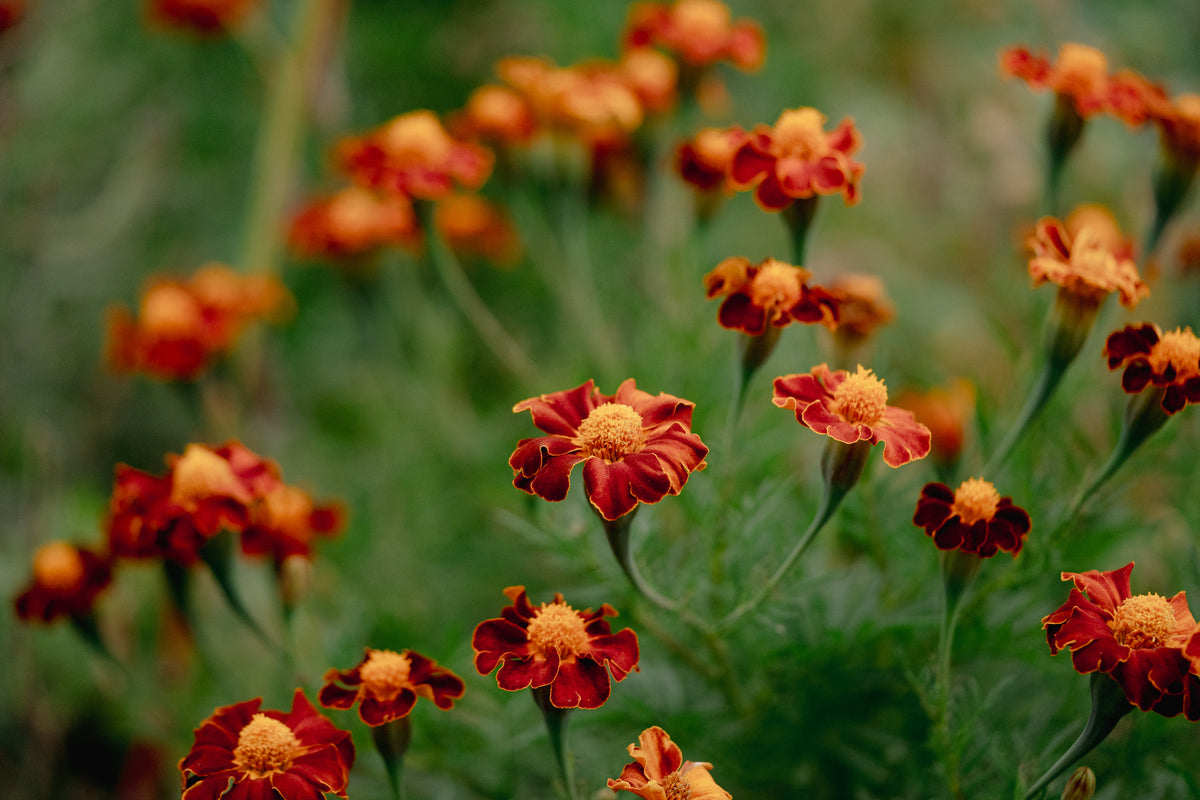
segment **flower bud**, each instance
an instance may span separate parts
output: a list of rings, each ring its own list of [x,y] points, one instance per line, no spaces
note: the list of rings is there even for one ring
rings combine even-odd
[[[1065,785],[1061,796],[1062,800],[1091,800],[1095,792],[1096,786],[1096,778],[1092,768],[1085,766],[1080,766],[1074,772]]]

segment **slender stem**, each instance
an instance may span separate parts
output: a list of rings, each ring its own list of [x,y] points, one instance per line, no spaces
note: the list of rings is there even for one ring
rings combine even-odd
[[[371,728],[373,742],[385,765],[393,800],[404,800],[405,794],[403,783],[404,757],[411,739],[411,723],[408,715]]]
[[[953,643],[964,596],[979,567],[981,559],[973,554],[953,550],[940,553],[940,568],[943,586],[943,615],[940,628],[937,654],[935,699],[936,707],[934,737],[945,767],[947,784],[952,796],[961,797],[960,774],[961,748],[956,746],[951,728],[951,700]]]
[[[630,530],[632,521],[640,506],[636,506],[632,510],[616,520],[609,521],[600,516],[611,549],[619,564],[635,589],[640,595],[659,608],[670,611],[679,611],[678,603],[663,595],[650,586],[642,576],[630,552]]]
[[[294,660],[286,647],[267,634],[265,630],[249,612],[233,579],[231,552],[233,545],[233,539],[231,534],[224,532],[212,538],[200,551],[201,558],[208,566],[231,609],[243,624],[253,632],[268,649],[277,654],[288,663]]]
[[[565,794],[568,800],[579,800],[575,783],[573,758],[569,748],[567,724],[569,720],[569,709],[558,708],[552,705],[550,698],[551,687],[547,686],[531,688],[535,702],[542,711],[552,747],[564,785]]]
[[[792,264],[797,265],[803,265],[805,260],[808,236],[811,226],[817,212],[820,196],[815,194],[810,197],[796,200],[780,212],[789,233],[792,245]]]

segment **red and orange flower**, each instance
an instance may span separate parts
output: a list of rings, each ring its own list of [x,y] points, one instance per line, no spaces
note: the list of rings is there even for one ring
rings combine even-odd
[[[839,305],[833,295],[825,289],[807,284],[812,275],[808,270],[771,258],[754,265],[745,257],[732,257],[724,260],[704,277],[707,298],[725,297],[718,311],[718,320],[723,327],[756,336],[764,333],[768,326],[783,327],[794,321],[811,324],[820,323],[831,329],[838,327]]]
[[[706,128],[699,131],[692,139],[681,144],[676,153],[676,167],[684,181],[701,191],[708,192],[727,189],[729,169],[734,155],[747,140],[750,134],[737,126],[725,129]]]
[[[382,194],[352,185],[329,196],[314,200],[299,211],[289,227],[287,239],[290,249],[302,258],[341,260],[370,253],[384,246],[398,246],[412,250],[420,246],[422,233],[410,199],[406,196],[392,193]]]
[[[219,708],[196,729],[193,748],[180,762],[183,800],[266,800],[270,798],[318,800],[329,793],[345,798],[349,772],[356,756],[349,732],[338,729],[312,706],[301,689],[296,689],[290,712],[270,710],[260,713],[261,698]]]
[[[1183,711],[1190,720],[1200,719],[1200,682],[1183,650],[1196,628],[1196,622],[1188,607],[1185,592],[1181,591],[1169,599],[1153,593],[1133,595],[1129,586],[1133,562],[1117,570],[1102,572],[1093,569],[1082,573],[1062,572],[1062,580],[1075,583],[1066,602],[1042,621],[1052,655],[1068,648],[1075,670],[1084,674],[1099,672],[1109,674],[1124,690],[1128,701],[1144,711],[1153,710],[1165,716],[1174,716]]]
[[[684,761],[680,748],[661,727],[653,726],[640,733],[637,744],[630,744],[627,749],[634,762],[626,765],[618,779],[608,779],[607,786],[614,791],[627,791],[647,800],[673,800],[678,797],[693,800],[729,800],[733,796],[716,784],[710,773],[712,765],[706,762]]]
[[[913,519],[914,524],[923,528],[940,550],[958,550],[988,558],[1000,551],[1009,552],[1016,558],[1032,525],[1029,516],[1021,507],[1013,505],[1011,497],[1001,497],[991,482],[976,478],[965,480],[955,491],[942,483],[930,483],[922,488]]]
[[[826,364],[819,364],[808,373],[782,376],[775,379],[773,402],[777,407],[793,410],[799,423],[817,433],[829,436],[836,441],[848,444],[865,441],[873,445],[881,441],[884,445],[883,459],[890,467],[898,467],[927,455],[931,447],[931,434],[928,428],[917,422],[911,411],[888,405],[887,387],[872,371],[860,366],[853,375],[844,370],[831,371]]]
[[[465,690],[464,682],[452,672],[415,651],[406,649],[400,652],[366,648],[363,660],[350,670],[329,669],[324,676],[325,683],[318,696],[321,706],[348,710],[357,703],[360,717],[368,726],[379,726],[408,715],[421,696],[443,710],[452,708],[455,700],[461,698]]]
[[[554,708],[598,708],[606,702],[611,692],[610,678],[620,683],[630,672],[638,671],[639,648],[637,634],[627,627],[614,634],[604,617],[616,617],[618,612],[606,603],[597,610],[577,610],[565,602],[562,593],[556,593],[554,601],[534,607],[529,601],[524,586],[511,586],[503,592],[514,604],[503,609],[501,618],[487,620],[476,626],[472,641],[476,667],[480,674],[488,676],[498,665],[497,682],[500,688],[511,691],[549,687],[549,701]]]
[[[261,5],[261,0],[146,0],[147,13],[153,23],[207,35],[218,34],[238,26],[257,6]]]
[[[692,471],[705,468],[708,449],[691,429],[693,403],[664,393],[654,396],[637,389],[633,379],[626,379],[612,396],[601,394],[591,380],[573,389],[528,399],[514,405],[514,412],[530,410],[534,424],[549,435],[522,439],[510,459],[516,487],[550,501],[562,501],[568,493],[571,470],[583,461],[585,489],[589,502],[605,520],[614,521],[634,510],[639,503],[656,503],[668,494],[678,495]]]
[[[43,545],[35,552],[32,563],[32,580],[29,586],[14,598],[14,609],[21,620],[50,622],[61,617],[86,617],[91,613],[96,598],[112,581],[112,572],[109,560],[87,548],[60,541],[54,541]]]
[[[1035,287],[1050,281],[1084,301],[1098,306],[1110,292],[1118,292],[1121,305],[1132,308],[1150,293],[1140,276],[1136,266],[1123,249],[1114,249],[1114,240],[1109,233],[1093,226],[1083,226],[1072,236],[1063,223],[1052,217],[1043,217],[1037,224],[1028,244],[1034,255],[1027,265]]]
[[[1138,325],[1131,325],[1110,335],[1106,342],[1104,353],[1110,369],[1124,368],[1122,387],[1129,394],[1141,393],[1149,384],[1164,390],[1160,406],[1169,415],[1178,412],[1188,404],[1200,402],[1200,340],[1189,327],[1164,332],[1151,322]]]
[[[733,20],[728,6],[718,0],[677,0],[673,3],[642,2],[631,5],[623,39],[626,47],[657,46],[673,54],[684,64],[692,68],[702,68],[721,61],[729,61],[742,70],[757,70],[765,56],[765,39],[761,28],[755,21],[747,19]]]
[[[784,111],[773,126],[757,125],[732,158],[729,172],[731,184],[738,189],[754,188],[756,202],[767,211],[781,211],[796,200],[841,193],[847,205],[855,205],[859,199],[858,185],[865,168],[863,164],[850,158],[861,145],[861,137],[850,118],[845,119],[830,133],[824,131],[826,116],[814,108],[804,107]]]
[[[486,258],[498,265],[511,266],[521,257],[522,249],[516,229],[508,215],[497,205],[478,195],[460,194],[450,194],[438,202],[434,214],[434,224],[445,240],[447,245],[461,257],[476,256]]]
[[[956,463],[961,455],[967,438],[968,424],[975,414],[976,396],[974,385],[965,379],[960,378],[943,387],[935,387],[923,393],[912,391],[904,392],[897,400],[896,405],[912,410],[917,420],[931,430],[931,457],[944,466]]]

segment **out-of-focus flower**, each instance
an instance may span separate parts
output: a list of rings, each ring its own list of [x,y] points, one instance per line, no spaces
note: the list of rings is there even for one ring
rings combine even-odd
[[[1200,160],[1200,94],[1189,93],[1180,95],[1169,102],[1164,103],[1158,110],[1155,120],[1159,127],[1164,149],[1178,161],[1193,164]]]
[[[374,192],[357,186],[351,186],[311,202],[299,211],[290,225],[287,236],[289,247],[300,257],[339,261],[370,253],[381,247],[392,245],[410,249],[418,248],[422,240],[419,224],[410,199],[403,194]]]
[[[974,385],[964,379],[958,379],[943,387],[935,387],[924,393],[904,392],[895,401],[895,405],[913,411],[916,419],[931,430],[931,457],[940,464],[951,465],[958,461],[963,449],[967,433],[968,421],[973,417],[976,402]]]
[[[1128,326],[1108,336],[1104,351],[1110,369],[1124,368],[1122,387],[1129,394],[1141,393],[1150,384],[1163,390],[1161,408],[1169,415],[1176,413],[1188,404],[1200,402],[1200,340],[1189,327],[1165,332],[1152,323]]]
[[[87,548],[60,541],[54,541],[43,545],[35,552],[32,563],[32,580],[29,586],[14,598],[14,605],[17,616],[24,621],[50,622],[61,617],[85,617],[90,615],[97,595],[111,583],[111,566],[107,559]]]
[[[853,346],[870,337],[876,329],[893,321],[896,313],[894,305],[888,296],[883,281],[876,276],[856,273],[846,273],[836,277],[829,285],[828,292],[834,299],[839,310],[838,325],[834,332],[836,337],[846,346]]]
[[[241,544],[243,552],[249,555],[270,554],[278,567],[290,556],[311,557],[314,540],[319,536],[334,536],[341,532],[345,523],[345,510],[338,504],[316,505],[310,495],[300,488],[279,482],[256,497],[248,523],[241,531]]]
[[[1200,677],[1189,673],[1190,663],[1182,649],[1197,627],[1182,590],[1169,599],[1153,593],[1133,595],[1129,587],[1133,562],[1117,570],[1104,572],[1092,570],[1081,573],[1062,572],[1062,579],[1074,583],[1067,602],[1042,620],[1051,654],[1069,648],[1074,668],[1082,674],[1101,672],[1110,675],[1123,689],[1129,702],[1144,711],[1153,710],[1165,716],[1174,716],[1183,711],[1190,720],[1200,719]]]
[[[461,256],[481,256],[499,265],[511,266],[521,258],[522,250],[517,232],[509,217],[499,207],[478,195],[452,194],[438,201],[434,213],[434,225],[444,238],[448,246]]]
[[[515,405],[513,412],[530,411],[535,425],[549,435],[521,440],[509,461],[517,488],[551,501],[561,501],[568,493],[570,473],[576,464],[583,462],[585,489],[589,502],[606,521],[614,521],[635,509],[639,503],[656,503],[668,494],[679,494],[691,472],[704,468],[708,449],[691,429],[693,403],[664,393],[654,396],[637,389],[633,379],[625,380],[611,397],[600,393],[591,380],[573,389],[527,399]]]
[[[329,669],[324,676],[325,684],[320,691],[318,699],[322,706],[346,710],[357,704],[360,717],[367,725],[378,726],[408,715],[421,696],[441,709],[450,709],[466,690],[463,681],[452,672],[415,651],[406,649],[400,652],[366,648],[363,660],[349,670]]]
[[[562,594],[556,593],[554,601],[535,607],[529,602],[523,585],[505,588],[504,593],[514,604],[503,609],[501,618],[487,620],[476,626],[472,641],[476,667],[480,674],[488,675],[500,664],[496,682],[503,689],[511,691],[550,686],[549,699],[554,708],[599,708],[610,695],[610,677],[619,682],[638,668],[639,651],[637,635],[628,627],[614,634],[605,618],[618,615],[608,603],[595,610],[578,611],[565,602]]]
[[[648,800],[674,800],[681,797],[690,800],[729,800],[733,796],[716,784],[710,773],[712,766],[709,762],[684,761],[680,748],[661,727],[653,726],[640,733],[637,744],[630,744],[627,749],[634,762],[626,765],[618,779],[608,779],[607,784],[610,789],[630,792]]]
[[[1062,222],[1052,217],[1045,217],[1039,220],[1028,244],[1034,254],[1029,263],[1029,272],[1036,288],[1046,282],[1053,282],[1085,302],[1098,306],[1109,293],[1118,292],[1121,304],[1131,309],[1149,294],[1149,289],[1139,276],[1136,264],[1127,257],[1121,257],[1111,249],[1112,243],[1111,233],[1088,226],[1081,227],[1072,237]]]
[[[356,756],[350,732],[338,729],[312,706],[301,689],[296,689],[290,713],[272,710],[260,712],[261,698],[219,708],[196,729],[193,748],[180,762],[183,800],[264,800],[271,798],[318,800],[329,793],[345,798],[349,772]]]
[[[463,138],[480,140],[492,145],[509,146],[526,144],[536,132],[536,121],[533,110],[524,94],[508,86],[486,85],[475,89],[469,97],[463,109],[448,120],[449,126],[455,135]]]
[[[0,34],[15,26],[24,18],[26,4],[25,0],[0,0]]]
[[[811,271],[771,258],[754,265],[745,257],[732,257],[724,260],[704,277],[707,298],[725,297],[718,311],[718,320],[723,327],[755,335],[763,334],[768,326],[783,327],[794,321],[811,324],[818,323],[835,330],[839,322],[839,306],[832,293],[820,287],[807,285]]]
[[[1107,206],[1097,203],[1084,203],[1073,209],[1063,222],[1063,228],[1072,240],[1079,236],[1085,229],[1090,231],[1089,236],[1094,237],[1102,248],[1110,252],[1118,262],[1133,261],[1135,257],[1135,248],[1133,240],[1122,231],[1113,213]]]
[[[674,61],[659,51],[651,48],[643,47],[627,50],[623,53],[617,66],[619,72],[636,95],[647,115],[661,114],[668,111],[674,106],[677,99],[678,67]]]
[[[261,5],[261,0],[146,0],[146,9],[152,23],[203,34],[218,34],[237,27],[256,7]]]
[[[848,445],[863,441],[873,444],[884,442],[883,460],[891,467],[898,467],[929,454],[931,443],[930,429],[917,422],[911,411],[888,405],[887,387],[872,371],[859,365],[855,374],[843,370],[831,371],[826,364],[819,364],[808,373],[782,376],[775,379],[773,402],[777,407],[793,410],[799,423],[816,432]]]
[[[454,139],[431,110],[418,110],[398,116],[363,136],[345,138],[335,147],[335,158],[342,170],[359,184],[372,189],[403,194],[415,199],[439,199],[450,193],[457,184],[468,189],[478,189],[490,176],[494,158],[490,150],[478,144]]]
[[[626,47],[658,46],[672,54],[688,67],[694,69],[702,68],[721,61],[728,61],[743,70],[754,70],[760,67],[765,56],[765,40],[761,28],[755,21],[747,19],[732,20],[728,6],[718,0],[678,0],[673,3],[641,2],[633,4],[630,8],[623,39]]]
[[[864,165],[850,158],[860,145],[860,135],[849,118],[845,119],[830,134],[824,131],[826,116],[814,108],[803,107],[784,111],[773,127],[758,124],[734,155],[729,172],[731,184],[740,189],[754,188],[756,202],[765,210],[778,211],[788,207],[796,200],[841,193],[847,205],[855,205],[859,199],[858,183],[865,169]]]
[[[699,131],[692,139],[681,144],[676,153],[676,168],[684,180],[701,191],[728,190],[728,172],[734,155],[750,135],[738,126],[725,129],[706,128]]]
[[[988,558],[1000,551],[1010,552],[1015,558],[1020,551],[1031,526],[1029,515],[1020,507],[1013,505],[1011,497],[1001,497],[991,482],[977,478],[965,480],[955,491],[942,483],[930,483],[922,488],[913,519],[914,524],[923,528],[940,550],[958,550]]]

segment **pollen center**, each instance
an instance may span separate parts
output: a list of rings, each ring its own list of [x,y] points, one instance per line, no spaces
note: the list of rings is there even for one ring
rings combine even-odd
[[[884,383],[869,370],[859,365],[855,374],[849,375],[833,392],[834,408],[846,422],[871,424],[879,420],[886,409],[888,396]]]
[[[749,294],[754,305],[761,308],[787,309],[795,305],[800,299],[802,292],[803,270],[773,259],[769,259],[760,266],[751,283]]]
[[[51,542],[42,546],[36,551],[33,561],[33,573],[36,583],[48,589],[61,590],[70,590],[79,586],[84,576],[84,567],[82,559],[75,547],[64,542]]]
[[[172,472],[171,501],[193,507],[197,501],[218,496],[226,496],[245,501],[250,500],[248,492],[241,484],[228,461],[202,445],[189,444],[182,456],[176,461]]]
[[[720,39],[729,26],[731,15],[729,8],[722,3],[714,0],[681,0],[676,5],[674,11],[674,21],[684,38],[688,41],[710,43]]]
[[[1154,346],[1149,356],[1150,367],[1160,375],[1169,367],[1174,368],[1178,377],[1186,377],[1200,374],[1200,341],[1189,327],[1164,333],[1159,341]]]
[[[372,650],[366,662],[360,669],[360,676],[363,686],[376,700],[387,701],[394,699],[404,687],[408,685],[412,661],[407,656],[388,650]]]
[[[1098,284],[1109,281],[1119,273],[1118,261],[1105,244],[1101,236],[1091,228],[1085,226],[1076,235],[1071,246],[1070,257],[1071,265],[1076,268],[1082,277]]]
[[[994,516],[1000,500],[999,494],[992,483],[978,478],[972,478],[963,482],[956,491],[954,501],[952,505],[952,511],[957,514],[963,523],[970,525],[980,520],[989,520]]]
[[[666,800],[690,800],[692,795],[690,783],[684,778],[680,772],[676,771],[667,776],[659,782],[663,790]]]
[[[176,336],[190,334],[202,326],[202,314],[195,297],[187,290],[179,286],[171,284],[162,284],[149,289],[143,298],[141,305],[141,325],[147,333],[162,336]]]
[[[258,712],[241,730],[233,755],[234,764],[237,768],[250,773],[252,777],[261,777],[269,773],[288,770],[301,744],[291,729],[282,722]]]
[[[1104,54],[1094,48],[1073,43],[1064,43],[1060,48],[1056,67],[1059,74],[1058,91],[1070,94],[1090,94],[1099,91],[1107,77],[1107,61]]]
[[[583,618],[568,604],[557,602],[549,604],[543,604],[537,611],[528,628],[529,639],[534,648],[544,655],[553,650],[557,651],[560,657],[583,655],[587,650],[588,639]]]
[[[402,115],[388,124],[383,132],[383,142],[389,156],[398,160],[415,162],[421,164],[436,164],[446,161],[452,149],[452,143],[448,135],[434,114],[428,111],[417,111]]]
[[[779,147],[782,155],[790,155],[806,160],[813,160],[825,154],[829,147],[827,137],[823,130],[826,117],[814,108],[801,108],[784,111],[775,124],[771,138]]]
[[[611,462],[640,450],[644,443],[643,420],[640,414],[631,407],[620,403],[607,403],[596,407],[578,427],[578,438],[585,454],[599,457]]]
[[[1153,593],[1131,596],[1120,604],[1114,612],[1114,617],[1109,626],[1118,642],[1134,649],[1151,648],[1166,645],[1174,635],[1176,627],[1175,613],[1166,598]]]

